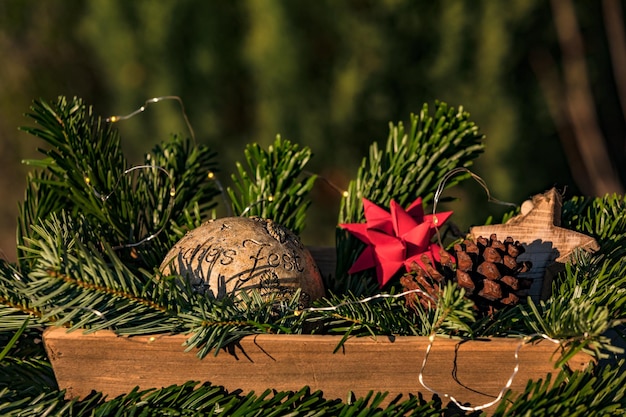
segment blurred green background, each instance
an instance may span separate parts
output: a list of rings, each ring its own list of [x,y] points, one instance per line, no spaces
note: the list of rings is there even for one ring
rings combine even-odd
[[[0,9],[0,256],[14,260],[17,205],[23,195],[26,170],[20,160],[35,156],[41,143],[16,129],[31,122],[23,116],[34,98],[53,99],[59,95],[80,96],[102,116],[131,113],[152,96],[180,95],[199,142],[208,144],[220,153],[221,179],[226,184],[247,143],[257,142],[266,147],[278,135],[311,148],[315,154],[310,169],[342,189],[355,173],[371,142],[386,140],[389,122],[405,121],[426,102],[443,101],[452,106],[464,106],[486,137],[486,150],[472,169],[485,180],[494,198],[518,203],[555,185],[570,194],[601,195],[608,192],[622,193],[626,177],[626,127],[621,99],[626,98],[626,57],[623,4],[620,0],[587,1],[559,0],[460,1],[366,0],[334,1],[243,0],[239,1],[151,0],[1,0]],[[150,106],[143,114],[118,124],[130,161],[139,162],[142,154],[173,133],[188,134],[177,102],[169,101]],[[313,203],[303,238],[308,245],[332,244],[340,194],[321,180],[313,193]],[[504,210],[487,202],[486,193],[475,183],[468,182],[445,193],[459,200],[445,208],[456,210],[453,218],[462,230]]]

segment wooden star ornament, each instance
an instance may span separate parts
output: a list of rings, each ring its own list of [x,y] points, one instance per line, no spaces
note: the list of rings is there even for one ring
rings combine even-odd
[[[474,240],[481,236],[486,237],[496,234],[499,240],[510,237],[521,243],[526,251],[518,257],[518,261],[530,261],[533,267],[527,272],[519,276],[532,279],[532,285],[528,293],[535,300],[548,298],[550,294],[553,276],[569,261],[575,250],[580,249],[591,251],[599,250],[599,246],[595,239],[584,234],[560,227],[561,221],[562,196],[553,188],[545,193],[536,195],[531,200],[525,201],[522,205],[520,214],[512,218],[504,224],[477,226],[470,229],[470,236]]]

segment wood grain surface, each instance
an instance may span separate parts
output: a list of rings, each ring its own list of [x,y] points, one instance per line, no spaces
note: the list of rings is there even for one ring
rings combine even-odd
[[[389,392],[387,402],[401,393],[405,399],[409,394],[421,393],[429,400],[433,395],[421,385],[418,378],[429,341],[427,337],[362,337],[349,339],[337,353],[333,353],[340,340],[341,336],[307,335],[260,335],[246,337],[229,351],[223,350],[216,356],[211,354],[203,359],[198,358],[195,351],[184,352],[185,335],[166,335],[119,337],[109,330],[86,334],[79,331],[67,333],[65,329],[51,328],[44,332],[44,342],[60,388],[67,389],[67,397],[83,397],[93,390],[105,393],[111,398],[128,392],[137,386],[143,389],[164,387],[189,381],[207,382],[224,387],[230,391],[255,392],[259,394],[269,388],[280,390],[297,390],[308,385],[312,391],[322,390],[327,399],[346,399],[350,392],[360,398],[370,392]],[[516,364],[515,353],[519,347],[519,370],[510,388],[522,391],[528,380],[543,378],[550,372],[555,372],[553,361],[558,354],[558,345],[547,341],[525,344],[520,348],[521,339],[487,339],[479,341],[465,341],[437,337],[434,342],[423,373],[423,382],[440,394],[452,395],[462,403],[477,405],[490,402],[496,397],[511,375]],[[582,369],[592,360],[588,355],[578,354],[568,364],[574,369]]]

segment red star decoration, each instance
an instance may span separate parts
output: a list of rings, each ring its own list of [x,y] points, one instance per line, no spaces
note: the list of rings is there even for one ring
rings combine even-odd
[[[414,261],[420,266],[424,266],[420,258],[425,254],[432,262],[440,260],[440,254],[441,246],[430,242],[437,230],[450,216],[453,212],[445,212],[434,215],[425,215],[423,210],[421,197],[419,197],[405,210],[392,199],[390,203],[390,212],[386,211],[363,197],[364,213],[367,223],[339,224],[343,228],[368,245],[352,266],[348,272],[353,273],[372,268],[376,268],[378,282],[381,289],[404,265],[407,270]]]

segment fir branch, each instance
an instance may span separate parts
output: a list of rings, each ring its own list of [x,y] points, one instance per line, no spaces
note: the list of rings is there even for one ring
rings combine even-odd
[[[0,331],[13,330],[17,330],[22,326],[24,322],[28,322],[30,327],[35,327],[40,326],[43,321],[41,310],[32,305],[32,300],[23,293],[27,287],[26,279],[16,267],[0,259]]]
[[[105,285],[100,285],[77,278],[72,277],[52,270],[46,271],[46,275],[52,279],[58,281],[62,284],[70,284],[68,286],[79,287],[88,291],[98,292],[115,297],[124,299],[164,313],[168,313],[167,309],[157,303],[147,299],[136,296],[131,293],[109,287]]]
[[[525,316],[522,310],[522,303],[517,305],[495,311],[493,315],[485,315],[475,322],[472,326],[472,332],[475,337],[518,337],[527,335],[533,332],[532,327],[526,324],[527,316]]]
[[[600,244],[617,239],[621,239],[626,232],[626,195],[621,195],[613,194],[599,198],[580,197],[576,196],[564,202],[562,209],[562,226],[574,230],[590,235],[600,241]]]
[[[247,170],[241,163],[237,162],[237,175],[232,175],[234,188],[229,187],[227,191],[231,199],[234,215],[257,216],[273,220],[299,235],[304,228],[306,211],[311,202],[307,198],[309,193],[313,186],[317,176],[309,175],[304,179],[300,179],[305,174],[304,169],[312,155],[311,150],[307,147],[301,148],[297,145],[278,136],[266,152],[257,144],[251,144],[247,146],[244,152],[247,164]]]
[[[418,116],[412,114],[410,120],[410,130],[406,131],[402,121],[396,126],[390,123],[390,132],[384,149],[379,149],[376,141],[370,146],[369,158],[364,158],[355,180],[350,183],[347,197],[343,199],[340,210],[339,223],[349,223],[361,221],[363,217],[362,198],[366,198],[373,202],[382,206],[387,206],[392,198],[403,207],[419,196],[427,203],[432,200],[434,193],[443,177],[454,168],[471,166],[475,158],[484,150],[483,135],[478,132],[478,127],[469,120],[469,115],[461,106],[458,110],[441,102],[436,102],[434,115],[430,114],[428,105],[424,104]],[[467,178],[467,175],[452,178],[446,185],[446,189]]]
[[[305,321],[314,325],[322,333],[343,335],[335,348],[334,352],[338,351],[350,337],[367,336],[375,337],[381,335],[391,336],[400,335],[420,335],[420,323],[414,321],[415,317],[402,300],[395,298],[382,298],[365,303],[350,293],[342,296],[334,296],[330,298],[316,301],[311,310],[304,310]]]
[[[450,335],[465,336],[471,336],[472,324],[475,320],[474,310],[474,303],[465,297],[465,290],[454,283],[448,282],[439,295],[433,317],[428,322],[433,324],[430,327],[430,333],[438,332]]]
[[[175,318],[181,298],[175,284],[162,280],[157,280],[145,272],[140,277],[121,262],[107,245],[103,244],[104,255],[90,245],[83,244],[75,234],[72,219],[67,216],[53,216],[32,229],[37,236],[28,241],[27,251],[37,253],[36,261],[28,277],[28,283],[23,294],[31,300],[33,307],[44,311],[43,318],[60,325],[68,324],[72,329],[88,328],[92,331],[105,328],[121,329],[132,328],[136,333],[147,332],[173,331],[177,323]]]
[[[471,323],[475,320],[473,312],[473,302],[464,297],[464,291],[453,283],[449,283],[442,291],[437,301],[436,308],[425,309],[417,303],[414,310],[407,306],[404,298],[391,296],[378,298],[372,301],[365,302],[351,294],[333,297],[316,301],[311,309],[304,309],[306,321],[315,324],[322,324],[321,332],[326,333],[344,335],[335,350],[336,352],[350,336],[370,336],[375,337],[380,335],[395,336],[399,335],[426,336],[436,333],[452,334],[458,336],[469,336],[471,332]]]
[[[565,351],[559,361],[559,365],[564,363],[577,352],[582,350],[601,358],[607,357],[607,352],[622,351],[613,346],[606,332],[626,322],[626,265],[623,261],[609,269],[604,262],[605,268],[593,269],[591,275],[585,266],[567,264],[565,272],[557,278],[558,284],[553,285],[553,294],[551,298],[537,305],[529,299],[528,304],[519,307],[526,318],[525,323],[534,332],[545,334],[553,338],[564,340]]]
[[[355,179],[349,183],[347,197],[342,198],[338,223],[353,223],[363,221],[363,211],[362,198],[366,198],[374,203],[384,207],[388,206],[391,198],[404,207],[421,195],[425,203],[431,201],[436,190],[444,176],[454,168],[470,166],[475,158],[484,150],[483,135],[479,133],[477,126],[469,120],[469,114],[461,108],[456,109],[438,101],[433,116],[426,103],[418,115],[411,115],[409,130],[401,122],[396,126],[390,123],[390,132],[384,148],[380,150],[376,141],[371,145],[368,158],[364,158]],[[376,287],[375,282],[365,286],[362,281],[373,280],[371,274],[356,274],[353,280],[346,273],[363,249],[363,244],[343,230],[338,229],[336,241],[337,249],[337,264],[335,281],[325,283],[330,291],[340,293],[351,291],[356,294],[373,291]],[[452,187],[463,180],[469,178],[469,174],[452,177],[446,184],[446,188]]]
[[[0,346],[4,347],[0,353],[0,389],[8,388],[22,395],[36,395],[53,391],[58,389],[51,365],[45,354],[42,344],[36,342],[35,338],[41,335],[29,328],[29,321],[28,317],[19,329],[13,333],[5,331],[0,332]]]
[[[115,187],[119,187],[119,194],[130,194],[130,181],[123,181],[118,184],[118,179],[123,178],[127,163],[122,153],[119,135],[106,123],[94,115],[92,109],[84,105],[81,100],[75,99],[69,101],[62,97],[53,105],[40,101],[35,102],[29,115],[39,127],[28,127],[23,130],[46,141],[52,148],[40,151],[48,156],[36,162],[26,161],[46,170],[45,177],[32,177],[36,181],[41,179],[40,186],[47,194],[56,196],[56,201],[48,201],[55,207],[62,206],[74,213],[80,211],[93,221],[103,224],[108,224],[111,231],[117,234],[125,234],[122,225],[124,218],[116,213],[110,213],[104,208],[98,194],[107,194]],[[36,223],[37,218],[29,218],[26,224]],[[22,234],[28,235],[29,230],[22,230]]]
[[[217,204],[214,200],[220,193],[219,189],[211,178],[217,170],[215,152],[204,146],[192,146],[190,141],[174,136],[171,140],[158,146],[150,153],[146,154],[144,165],[149,166],[160,167],[169,173],[169,178],[159,174],[155,169],[138,171],[135,200],[133,204],[143,209],[138,215],[138,223],[144,230],[144,234],[161,230],[164,232],[155,236],[148,245],[133,246],[144,259],[144,265],[158,265],[167,252],[187,231],[197,227],[206,219]]]
[[[94,242],[105,241],[113,247],[126,248],[126,261],[138,263],[151,268],[162,259],[166,251],[181,235],[181,226],[187,226],[194,212],[203,217],[215,204],[211,200],[220,193],[208,174],[215,170],[215,153],[203,146],[192,146],[190,141],[175,136],[146,156],[144,168],[135,170],[128,167],[122,151],[119,135],[110,125],[94,115],[91,108],[78,99],[68,100],[62,97],[54,104],[38,101],[34,103],[30,116],[38,126],[23,129],[47,142],[52,148],[42,151],[47,157],[40,160],[25,161],[39,170],[30,175],[25,201],[20,209],[18,257],[24,262],[22,249],[31,235],[30,225],[51,214],[64,210],[73,216],[82,215],[96,232]]]
[[[7,416],[38,415],[58,416],[77,415],[88,415],[96,417],[115,415],[201,415],[214,416],[218,415],[271,417],[282,416],[370,416],[385,417],[411,415],[439,417],[446,409],[439,400],[426,401],[419,397],[411,397],[405,400],[395,399],[382,409],[382,402],[387,394],[371,393],[364,397],[346,403],[335,399],[325,399],[322,391],[311,392],[310,388],[304,387],[297,391],[274,391],[269,389],[259,394],[251,393],[244,395],[237,392],[228,392],[222,388],[207,384],[199,385],[193,382],[158,389],[142,390],[136,389],[127,394],[111,399],[105,399],[100,393],[93,393],[81,400],[64,400],[62,392],[43,394],[38,396],[17,398],[14,393],[7,389],[0,391],[0,413]]]
[[[265,297],[255,290],[237,292],[237,294],[217,300],[197,295],[195,303],[190,310],[179,314],[179,318],[183,321],[185,327],[191,335],[186,342],[186,351],[198,348],[198,356],[202,358],[212,351],[217,355],[220,349],[238,341],[245,336],[262,333],[281,333],[288,334],[301,332],[302,318],[293,313],[299,308],[300,291],[288,298],[275,294]]]
[[[529,381],[524,392],[518,395],[510,391],[506,393],[503,399],[494,412],[493,417],[530,415],[535,416],[620,416],[626,414],[626,375],[623,371],[624,362],[616,365],[607,365],[594,370],[590,369],[574,372],[561,371],[555,376],[548,375],[545,380]]]
[[[562,226],[594,237],[598,242],[601,248],[597,255],[604,255],[618,262],[626,258],[626,195],[619,195],[613,194],[599,198],[576,197],[564,202],[562,210]]]
[[[35,395],[52,392],[58,390],[58,386],[53,371],[52,367],[48,359],[44,355],[37,357],[30,357],[22,358],[10,356],[0,361],[0,389],[7,388],[19,392],[21,396]]]

